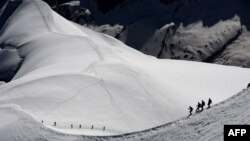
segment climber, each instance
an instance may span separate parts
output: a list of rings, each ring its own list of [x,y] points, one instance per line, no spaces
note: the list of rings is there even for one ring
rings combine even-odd
[[[193,109],[190,105],[188,109],[189,109],[189,116],[193,115],[192,114]]]
[[[201,110],[202,112],[205,105],[205,103],[202,99],[201,108]]]
[[[250,87],[250,83],[249,82],[247,88],[249,88]]]
[[[199,101],[197,105],[196,108],[197,106],[196,113],[200,112],[201,104]]]
[[[212,105],[212,101],[209,97],[208,104],[208,108],[209,110],[211,103]]]

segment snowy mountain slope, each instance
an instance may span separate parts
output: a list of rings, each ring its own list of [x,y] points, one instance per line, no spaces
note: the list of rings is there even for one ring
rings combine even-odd
[[[15,105],[6,105],[0,107],[0,112],[1,122],[2,122],[0,126],[0,139],[4,141],[37,141],[41,140],[58,141],[65,141],[76,140],[76,137],[67,135],[68,134],[62,134],[51,130],[45,127],[40,123],[38,122],[32,117],[28,113],[24,112],[21,108]]]
[[[250,94],[250,90],[247,89],[232,97],[226,100],[221,103],[215,105],[210,109],[204,111],[204,112],[194,115],[189,118],[184,118],[159,127],[154,128],[144,131],[125,135],[121,136],[108,137],[104,137],[104,139],[109,140],[113,140],[120,141],[118,140],[134,141],[141,140],[150,141],[154,140],[155,141],[171,140],[172,141],[186,140],[191,141],[218,141],[223,140],[224,125],[241,124],[250,124],[249,113],[249,109],[250,105],[249,102]]]
[[[60,141],[65,140],[69,141],[78,140],[92,141],[93,140],[97,141],[100,140],[113,140],[117,141],[122,140],[134,141],[141,140],[152,140],[156,141],[169,140],[177,141],[182,140],[191,140],[195,141],[201,140],[208,141],[212,140],[215,141],[219,140],[223,140],[223,126],[226,124],[249,124],[249,102],[250,93],[249,88],[232,97],[218,104],[212,106],[212,108],[204,111],[202,113],[196,114],[188,118],[183,118],[173,122],[157,127],[143,131],[127,134],[116,136],[102,136],[98,137],[90,136],[81,136],[77,135],[75,136],[67,134],[59,133],[49,129],[43,126],[32,118],[19,107],[12,105],[0,106],[0,113],[3,123],[6,123],[0,125],[0,138],[6,140],[10,141],[14,141],[41,140]]]
[[[230,49],[231,42],[239,40],[243,41],[238,38],[250,39],[247,33],[250,25],[249,14],[249,1],[243,0],[188,0],[170,1],[164,5],[164,1],[152,0],[136,1],[138,0],[126,0],[120,1],[116,6],[109,9],[104,14],[100,8],[97,0],[82,0],[81,5],[91,11],[93,19],[85,26],[89,26],[92,29],[110,35],[120,40],[129,46],[130,46],[147,54],[160,58],[167,58],[215,63],[245,67],[249,67],[249,54],[248,49],[244,49],[242,46],[248,47],[247,41],[240,44],[232,44],[237,49]],[[172,33],[168,33],[167,25],[173,22]],[[79,15],[74,12],[68,13],[72,17]],[[72,21],[83,24],[87,22],[77,20]],[[116,24],[117,24],[124,29],[113,27]],[[69,5],[63,9],[72,9],[70,5]],[[238,57],[240,56],[245,56],[246,58]],[[59,14],[62,10],[58,10]],[[242,29],[246,26],[246,30]],[[111,25],[109,26],[102,26],[104,25]],[[222,54],[221,58],[219,54]],[[222,53],[225,51],[224,55]]]
[[[10,16],[3,24],[1,31],[0,42],[1,46],[15,49],[23,60],[20,64],[19,69],[11,81],[0,86],[0,107],[9,104],[13,104],[17,105],[27,113],[33,115],[34,119],[39,122],[43,120],[46,127],[57,131],[70,134],[97,135],[110,135],[127,133],[146,129],[166,123],[180,118],[187,115],[187,107],[190,105],[195,106],[196,102],[211,97],[215,103],[222,101],[242,90],[249,83],[250,77],[250,70],[236,67],[228,67],[224,66],[193,62],[170,60],[159,60],[154,57],[145,55],[125,45],[121,42],[109,36],[94,32],[84,27],[75,24],[66,20],[50,9],[49,6],[39,0],[22,0],[14,11],[7,6],[4,11],[9,12]],[[8,117],[9,112],[4,112],[0,117]],[[9,5],[16,4],[17,1],[9,1]],[[83,129],[75,129],[81,124]],[[26,132],[22,132],[20,136],[26,136]],[[56,120],[57,126],[51,127]],[[72,123],[74,125],[74,129],[69,128]],[[2,131],[9,127],[3,126]],[[22,121],[20,127],[25,126]],[[90,129],[93,124],[95,129]],[[102,131],[103,126],[107,129]]]

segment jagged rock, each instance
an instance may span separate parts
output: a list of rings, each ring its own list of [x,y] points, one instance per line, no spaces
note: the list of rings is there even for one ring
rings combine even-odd
[[[146,0],[142,1],[138,0],[122,0],[111,3],[106,3],[95,0],[84,0],[82,2],[84,7],[90,10],[92,20],[87,26],[85,20],[75,20],[76,18],[72,19],[72,13],[76,17],[80,17],[78,12],[70,12],[71,14],[70,19],[78,23],[83,24],[96,31],[108,34],[120,40],[130,46],[147,54],[163,59],[167,58],[217,63],[227,65],[232,65],[246,67],[250,67],[247,56],[250,52],[248,49],[248,42],[246,42],[250,37],[248,31],[250,24],[249,8],[250,2],[245,0],[169,0],[171,1],[165,0]],[[166,31],[165,27],[169,25],[172,21],[176,25],[172,28],[173,32],[166,38]],[[247,28],[241,32],[243,25]],[[99,8],[103,6],[105,13]],[[236,42],[243,41],[239,44],[235,44],[234,39]],[[68,17],[67,15],[63,17]]]

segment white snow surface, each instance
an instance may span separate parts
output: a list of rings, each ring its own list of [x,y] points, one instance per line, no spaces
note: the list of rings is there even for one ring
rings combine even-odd
[[[0,44],[10,46],[17,49],[20,56],[24,58],[21,67],[11,82],[0,85],[0,106],[9,107],[5,104],[12,104],[20,108],[14,108],[16,112],[23,111],[27,114],[33,116],[32,123],[23,122],[19,122],[20,129],[28,126],[36,121],[44,121],[44,124],[35,128],[48,128],[49,131],[65,133],[74,135],[78,134],[83,135],[114,135],[127,133],[146,129],[176,120],[187,115],[187,107],[190,105],[194,107],[197,102],[204,99],[212,98],[214,103],[220,102],[232,96],[245,88],[250,79],[250,70],[242,68],[217,65],[194,62],[171,60],[160,60],[141,53],[127,46],[110,36],[95,32],[67,21],[49,8],[50,7],[40,0],[23,0],[21,4],[8,19],[1,30],[0,39]],[[0,126],[0,139],[4,139],[16,133],[16,128],[11,130],[12,123],[21,118],[20,114],[13,115],[7,110],[2,110],[0,120],[4,120],[6,124]],[[18,133],[25,135],[29,130]],[[57,121],[57,126],[53,126],[53,121]],[[75,125],[73,129],[69,128],[71,124]],[[77,129],[80,123],[83,129]],[[9,131],[5,137],[5,130]],[[102,131],[103,126],[107,129]],[[94,129],[90,129],[93,124]]]
[[[157,127],[147,130],[141,132],[137,132],[120,136],[106,137],[101,137],[99,140],[120,141],[126,140],[127,141],[176,141],[184,140],[187,141],[223,141],[224,133],[224,125],[245,125],[250,123],[249,113],[250,105],[249,101],[250,95],[250,90],[245,89],[238,94],[218,104],[214,105],[210,109],[206,110],[199,114],[195,114],[188,118],[183,118],[173,122]]]

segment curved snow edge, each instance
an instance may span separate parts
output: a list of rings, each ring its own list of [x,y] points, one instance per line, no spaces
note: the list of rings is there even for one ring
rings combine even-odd
[[[28,121],[28,124],[34,126],[32,127],[40,128],[40,132],[44,132],[44,130],[47,137],[42,136],[43,138],[52,139],[59,138],[63,137],[68,139],[66,140],[73,140],[81,138],[83,139],[94,140],[108,140],[106,139],[119,140],[128,139],[133,137],[137,137],[138,140],[142,138],[146,138],[148,134],[149,135],[152,134],[156,134],[161,131],[162,132],[169,127],[173,126],[180,123],[181,124],[196,118],[199,116],[203,116],[214,111],[215,109],[219,109],[227,104],[231,105],[235,103],[231,101],[234,101],[249,94],[250,93],[250,89],[244,89],[243,91],[223,101],[212,106],[210,109],[206,110],[199,114],[193,114],[190,118],[184,117],[175,121],[171,122],[155,127],[145,130],[134,132],[118,135],[104,136],[100,136],[80,135],[75,135],[64,133],[61,132],[47,127],[35,120],[35,118],[29,113],[20,108],[20,106],[13,104],[8,104],[1,106],[0,107],[0,113],[3,113],[3,111],[7,113],[16,114],[14,115],[18,116],[18,120],[15,121],[17,122],[21,122],[24,126],[28,125],[21,121]],[[41,133],[37,133],[36,138],[41,137]],[[0,128],[0,138],[2,138],[1,135],[1,125]],[[29,135],[27,134],[23,134],[22,137]]]

